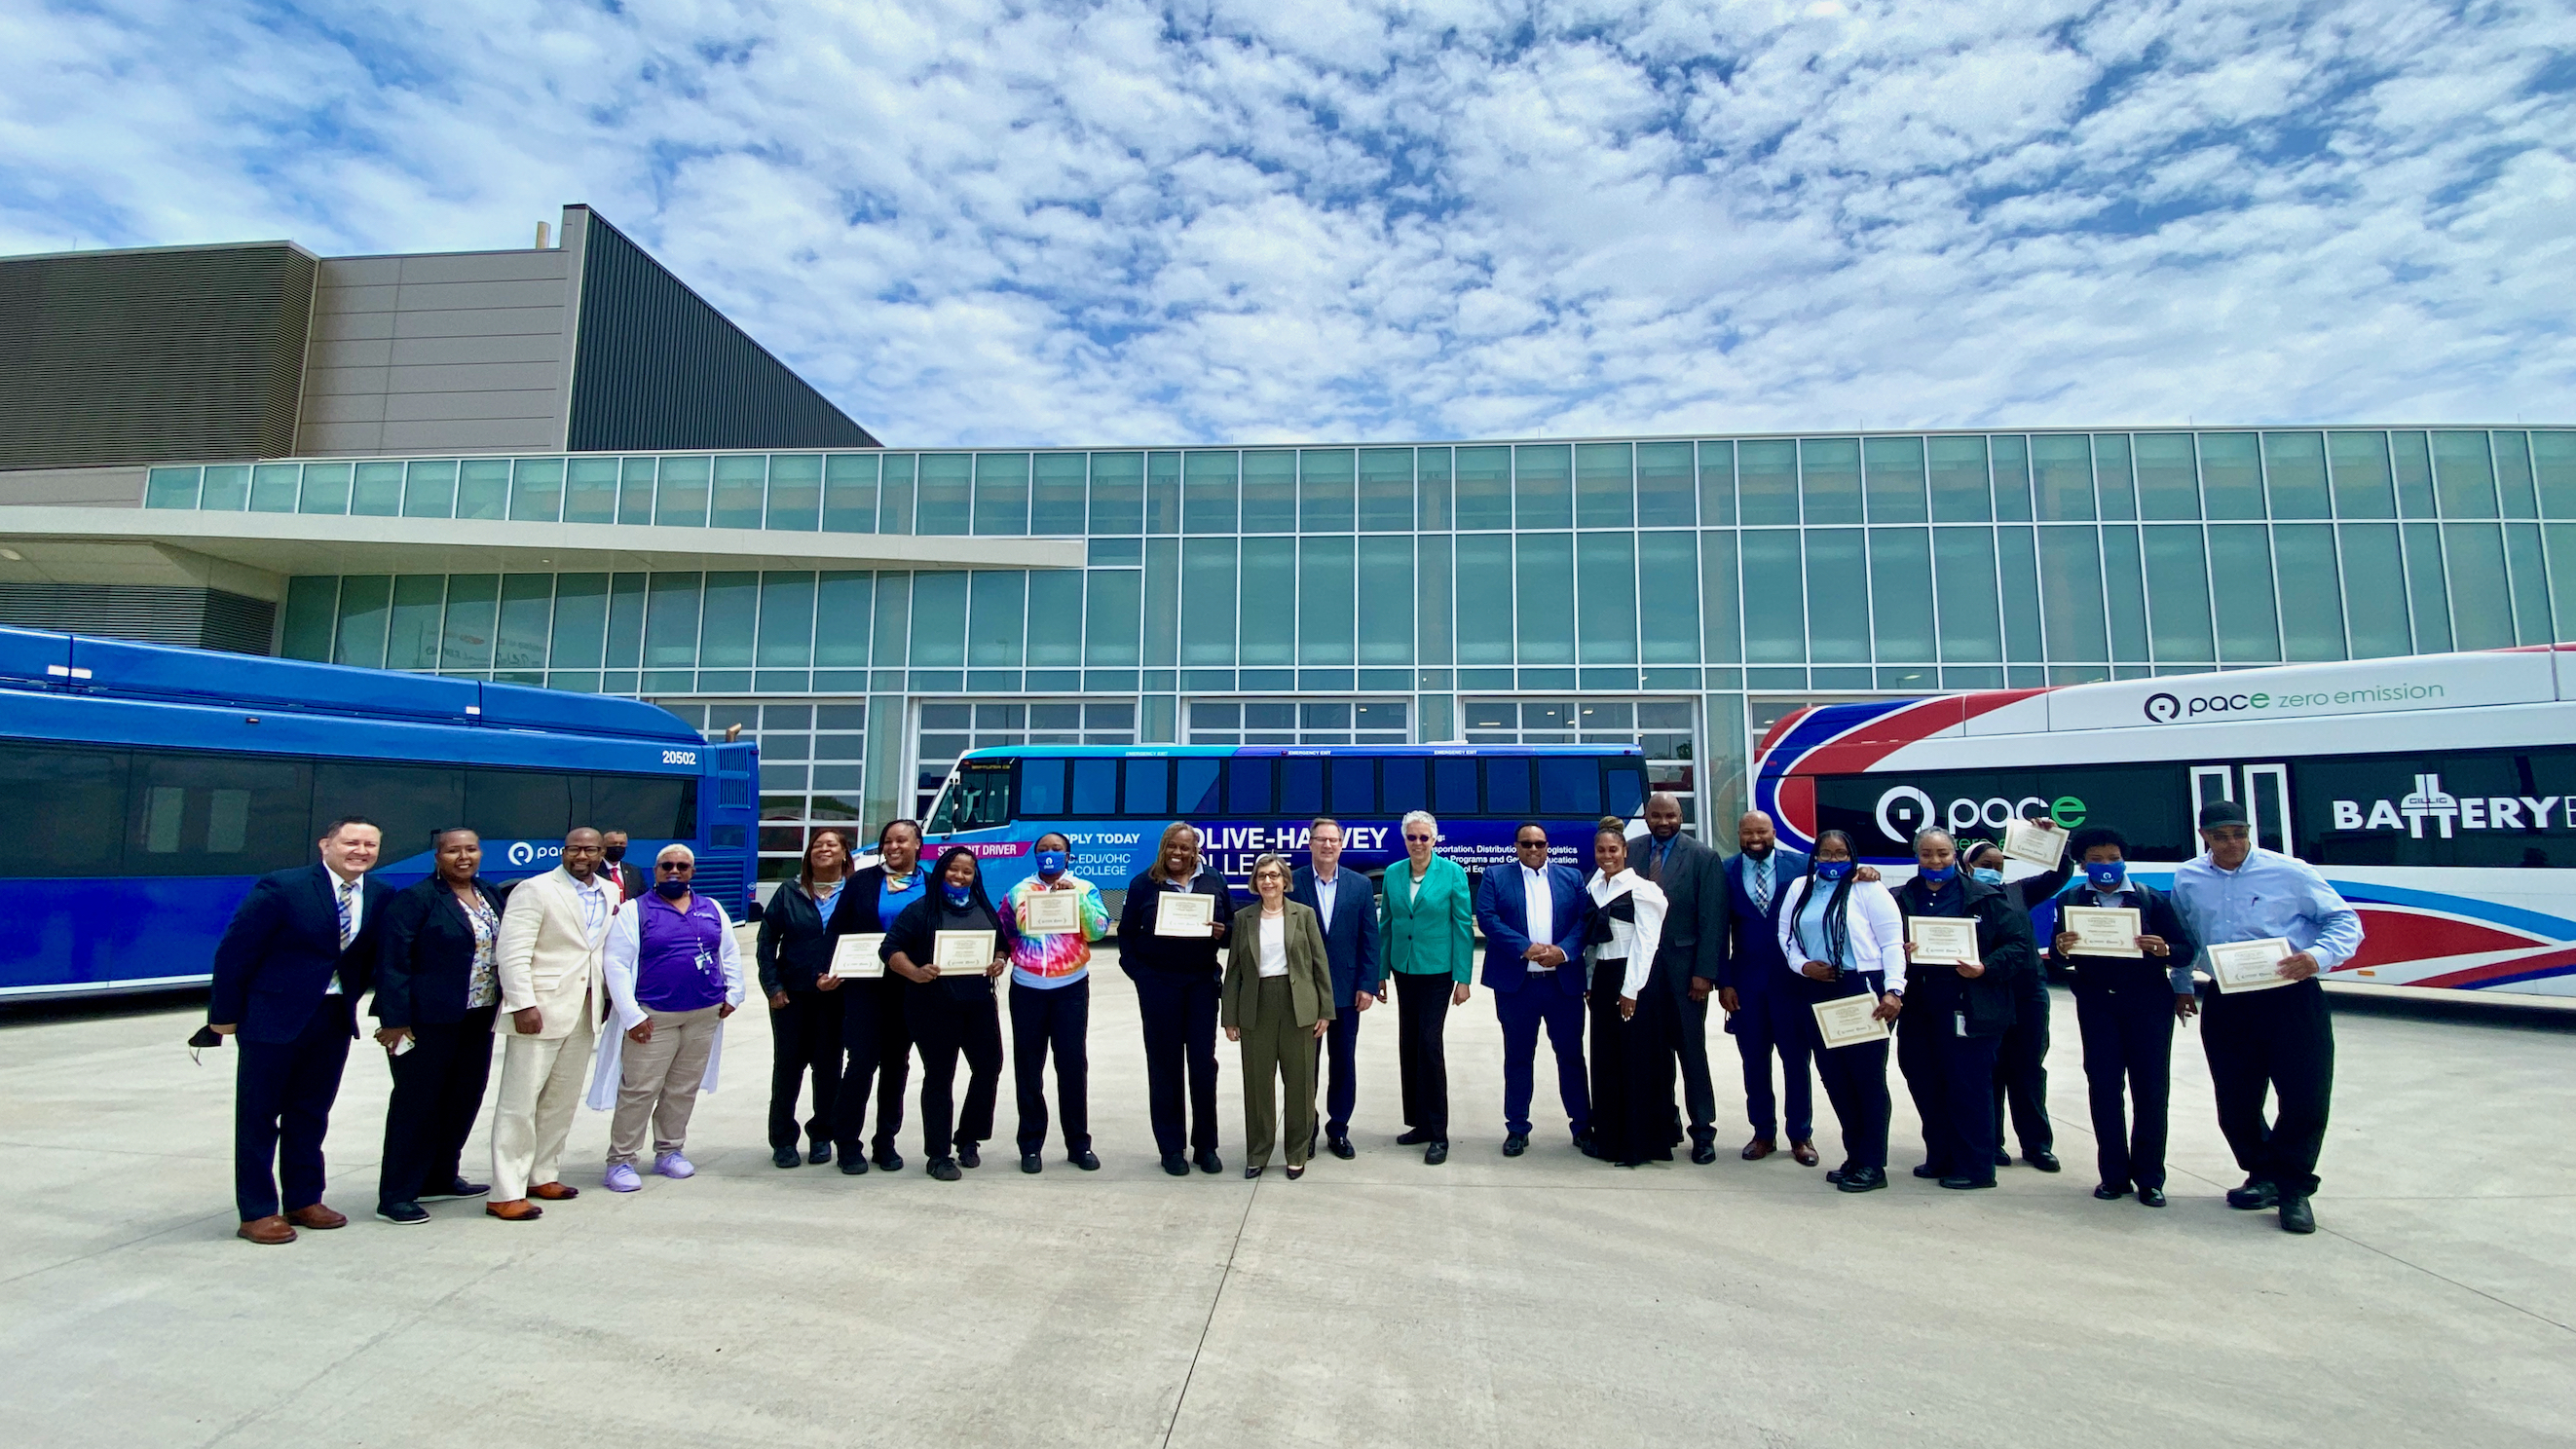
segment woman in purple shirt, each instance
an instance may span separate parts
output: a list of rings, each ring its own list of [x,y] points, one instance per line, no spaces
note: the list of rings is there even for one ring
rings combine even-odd
[[[732,1014],[745,996],[740,956],[730,921],[719,904],[690,890],[695,856],[686,845],[667,845],[657,857],[655,889],[613,916],[606,943],[606,975],[619,1029],[603,1034],[589,1102],[594,1109],[614,1108],[605,1187],[627,1193],[641,1187],[636,1167],[650,1124],[657,1174],[676,1180],[695,1174],[682,1152],[697,1093],[711,1089],[717,1077],[722,1019]]]

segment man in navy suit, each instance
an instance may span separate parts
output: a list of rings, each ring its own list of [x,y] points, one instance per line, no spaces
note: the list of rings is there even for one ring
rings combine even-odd
[[[355,1000],[369,988],[381,921],[395,892],[367,874],[381,851],[381,829],[369,821],[351,816],[334,822],[319,842],[320,863],[271,873],[254,884],[219,942],[213,959],[209,1027],[238,1042],[235,1169],[240,1238],[267,1246],[295,1241],[297,1226],[333,1230],[348,1220],[321,1202],[325,1176],[322,1147],[356,1025]]]
[[[1505,1156],[1518,1157],[1528,1148],[1536,1045],[1543,1025],[1556,1058],[1558,1083],[1576,1147],[1588,1151],[1591,1140],[1590,1104],[1583,1051],[1584,987],[1581,953],[1592,909],[1581,871],[1549,861],[1546,831],[1537,823],[1521,823],[1515,832],[1516,865],[1486,869],[1477,892],[1474,913],[1488,944],[1482,978],[1494,997],[1504,1040]]]
[[[1788,967],[1778,944],[1779,911],[1786,886],[1807,872],[1807,856],[1778,846],[1772,819],[1756,810],[1739,820],[1740,853],[1723,864],[1733,927],[1732,947],[1720,983],[1720,1004],[1740,1054],[1753,1137],[1740,1154],[1746,1160],[1758,1160],[1776,1151],[1780,1124],[1770,1062],[1776,1051],[1785,1070],[1787,1130],[1795,1160],[1812,1167],[1819,1160],[1813,1144],[1809,1033],[1803,1018],[1806,1009],[1794,992],[1782,988]]]
[[[1355,1103],[1355,1046],[1360,1017],[1383,993],[1383,971],[1379,948],[1375,884],[1364,875],[1339,868],[1345,835],[1340,824],[1329,818],[1319,818],[1310,825],[1308,844],[1313,865],[1295,870],[1289,897],[1315,910],[1322,926],[1337,1012],[1317,1050],[1328,1058],[1330,1071],[1323,1131],[1326,1149],[1345,1161],[1356,1156],[1347,1131]]]

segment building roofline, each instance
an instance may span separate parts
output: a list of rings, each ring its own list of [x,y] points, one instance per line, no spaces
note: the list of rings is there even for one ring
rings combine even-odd
[[[0,256],[0,263],[85,257],[233,250],[273,246],[284,247],[316,262],[326,259],[288,237],[205,243],[85,248]]]

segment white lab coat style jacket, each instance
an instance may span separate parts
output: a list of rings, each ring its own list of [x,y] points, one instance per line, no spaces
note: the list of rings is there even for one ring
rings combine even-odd
[[[1634,896],[1634,923],[1613,918],[1609,921],[1610,941],[1592,947],[1587,954],[1593,960],[1626,958],[1620,994],[1624,999],[1637,1000],[1651,974],[1669,902],[1660,887],[1631,868],[1606,879],[1597,868],[1585,886],[1596,907],[1607,907],[1623,894]]]
[[[636,999],[642,909],[625,909],[612,918],[605,948],[605,973],[613,1020],[599,1035],[593,1077],[585,1103],[596,1111],[614,1110],[622,1080],[622,1047],[627,1031],[648,1019],[649,1013]],[[723,925],[718,937],[725,1003],[738,1008],[746,996],[740,949],[730,920],[719,904],[708,898]],[[698,1088],[703,1094],[716,1091],[721,1057],[722,1023]]]
[[[542,1024],[535,1037],[559,1041],[573,1033],[586,998],[600,1011],[607,1005],[603,966],[605,932],[598,943],[590,939],[579,884],[560,867],[522,882],[511,891],[496,938],[497,971],[501,1000],[495,1028],[500,1035],[515,1034],[511,1014],[534,1005],[542,1011]],[[614,923],[620,913],[621,894],[611,879],[600,879]]]

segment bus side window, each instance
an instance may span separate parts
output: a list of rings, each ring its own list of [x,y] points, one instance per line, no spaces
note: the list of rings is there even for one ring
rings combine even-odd
[[[1238,757],[1226,760],[1226,812],[1238,815],[1265,815],[1273,813],[1272,772],[1273,759],[1266,757]]]
[[[1170,819],[1169,760],[1159,758],[1129,758],[1125,763],[1125,777],[1122,795],[1122,813],[1126,815]]]
[[[1478,785],[1478,761],[1475,757],[1445,756],[1433,760],[1433,783],[1431,811],[1435,816],[1454,815],[1473,815],[1479,812]]]
[[[697,778],[684,776],[593,776],[590,780],[591,798],[586,823],[603,830],[614,828],[647,838],[662,836],[686,840],[697,835]]]
[[[1115,815],[1118,760],[1111,758],[1080,758],[1072,761],[1070,815],[1081,818]]]
[[[1323,812],[1324,757],[1287,757],[1279,762],[1279,791],[1278,812],[1292,818],[1309,819]]]
[[[1531,760],[1527,757],[1486,758],[1485,800],[1487,813],[1518,817],[1532,813]]]
[[[1379,813],[1376,771],[1378,762],[1374,757],[1338,755],[1331,759],[1329,810],[1338,814],[1364,818]]]
[[[1023,814],[1035,818],[1053,818],[1065,815],[1066,761],[1060,758],[1036,758],[1024,757],[1021,762],[1021,809]]]
[[[6,802],[6,819],[13,828],[13,875],[28,877],[110,876],[120,873],[125,855],[121,832],[126,816],[129,757],[123,752],[45,747],[12,742],[0,747],[0,799]]]
[[[1384,760],[1380,798],[1387,813],[1399,815],[1406,811],[1424,807],[1429,798],[1426,780],[1426,760],[1419,756],[1391,756]]]
[[[1565,757],[1549,756],[1538,759],[1539,791],[1539,815],[1593,820],[1602,814],[1599,761],[1593,757]]]
[[[1224,760],[1213,757],[1184,757],[1175,761],[1176,783],[1175,815],[1182,818],[1201,817],[1219,812],[1218,790]]]
[[[1615,813],[1626,819],[1641,815],[1645,796],[1645,773],[1632,762],[1614,761],[1607,766],[1605,813]]]

